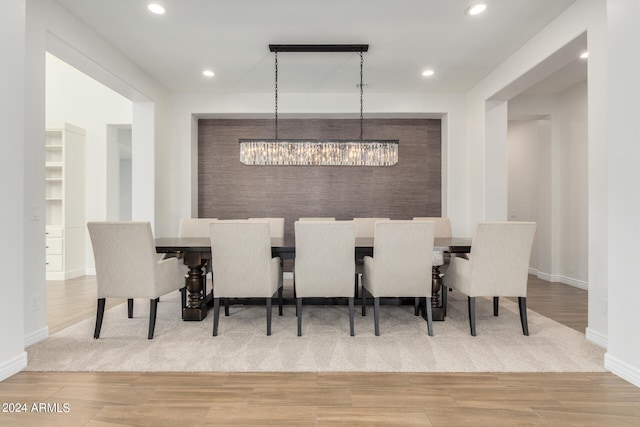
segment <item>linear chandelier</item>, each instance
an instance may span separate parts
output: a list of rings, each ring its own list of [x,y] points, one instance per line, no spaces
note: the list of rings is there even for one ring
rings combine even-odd
[[[240,139],[240,162],[246,165],[268,165],[287,166],[291,165],[306,166],[392,166],[398,163],[398,140],[363,140],[363,52],[368,51],[368,45],[350,45],[269,45],[270,50],[275,53],[275,139]],[[285,139],[278,139],[278,52],[360,52],[360,136],[351,140]]]

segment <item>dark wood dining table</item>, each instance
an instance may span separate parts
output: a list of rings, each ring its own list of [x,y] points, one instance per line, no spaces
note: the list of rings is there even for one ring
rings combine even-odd
[[[206,277],[202,268],[211,257],[211,243],[209,238],[162,237],[155,239],[156,253],[179,254],[188,268],[188,273],[185,279],[185,285],[187,293],[186,301],[182,311],[182,318],[186,321],[200,321],[204,319],[212,303],[212,294],[205,295],[205,283]],[[467,238],[435,238],[434,243],[434,251],[438,250],[450,253],[470,253],[471,239]],[[283,259],[295,259],[295,240],[293,236],[282,238],[271,238],[272,256]],[[356,238],[354,256],[356,260],[361,259],[365,256],[372,256],[374,248],[374,238]],[[433,309],[433,320],[444,320],[444,308],[441,304],[442,300],[438,293],[443,291],[439,288],[432,297]]]

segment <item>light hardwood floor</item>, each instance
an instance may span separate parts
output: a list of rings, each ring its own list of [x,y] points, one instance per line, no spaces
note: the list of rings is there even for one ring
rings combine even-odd
[[[49,403],[49,409],[64,408],[68,403],[69,413],[0,413],[0,425],[120,426],[278,425],[315,425],[464,426],[534,425],[581,426],[640,426],[640,389],[609,373],[559,373],[525,374],[487,373],[477,374],[341,373],[81,373],[22,372],[0,383],[1,402],[26,403],[30,410],[32,402]],[[548,283],[531,277],[528,301],[529,308],[583,332],[586,326],[586,292],[563,285]],[[86,289],[74,292],[74,286],[84,286],[77,283],[63,282],[57,285],[67,289],[50,289],[49,304],[59,307],[49,312],[49,324],[61,328],[80,319],[78,305],[88,306],[85,318],[94,316],[95,294],[80,302],[79,293],[92,293]],[[66,318],[61,300],[67,292],[74,296],[73,320]]]

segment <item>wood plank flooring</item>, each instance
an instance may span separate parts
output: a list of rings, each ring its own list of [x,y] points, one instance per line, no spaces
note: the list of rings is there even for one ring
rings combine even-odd
[[[29,411],[33,402],[50,404],[48,409],[60,412],[0,413],[0,425],[33,426],[145,426],[286,425],[309,426],[487,426],[538,425],[569,426],[640,426],[640,389],[609,373],[546,373],[540,374],[472,373],[443,374],[414,373],[116,373],[22,372],[0,383],[0,401],[27,404]],[[548,283],[530,277],[528,307],[583,332],[586,326],[586,292],[565,285]],[[95,298],[94,294],[84,304],[91,308],[88,317],[94,316]],[[49,313],[50,325],[58,321],[52,317],[65,315]],[[48,303],[60,305],[52,288],[53,295]]]

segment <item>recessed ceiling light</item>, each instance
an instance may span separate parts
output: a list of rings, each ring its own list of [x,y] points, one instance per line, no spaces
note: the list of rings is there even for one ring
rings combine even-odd
[[[434,75],[434,70],[428,69],[422,72],[422,76],[429,77]]]
[[[589,53],[590,52],[587,51],[583,52],[580,56],[581,59],[587,59],[589,55]]]
[[[160,5],[155,3],[152,3],[148,5],[148,8],[152,13],[161,15],[165,13],[165,11],[164,7]]]
[[[483,13],[486,9],[487,7],[485,3],[475,3],[467,8],[466,13],[467,14],[473,16]]]
[[[201,73],[206,77],[214,77],[215,73],[213,71],[209,70],[205,70]]]

